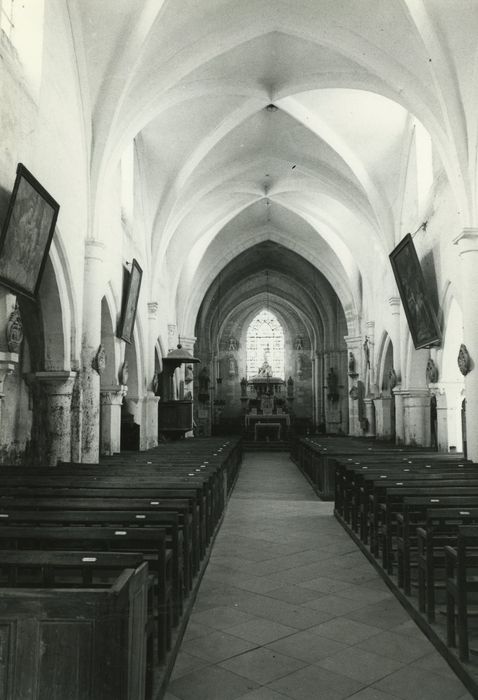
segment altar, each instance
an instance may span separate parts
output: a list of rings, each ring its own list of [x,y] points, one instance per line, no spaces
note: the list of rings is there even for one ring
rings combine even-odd
[[[274,439],[279,440],[286,438],[290,424],[290,415],[285,413],[271,413],[269,414],[247,414],[245,417],[245,425],[246,431],[254,429],[254,440],[257,441],[261,434],[265,432],[272,432]]]
[[[270,375],[266,361],[258,373],[247,384],[253,395],[246,400],[244,420],[245,432],[254,437],[255,442],[263,437],[277,441],[287,439],[291,420],[290,414],[286,410],[286,401],[283,391],[285,387],[285,383],[283,379]]]

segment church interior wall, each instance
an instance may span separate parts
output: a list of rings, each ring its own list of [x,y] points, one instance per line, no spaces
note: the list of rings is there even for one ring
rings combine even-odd
[[[162,353],[175,346],[179,336],[197,337],[197,348],[211,375],[211,402],[218,393],[215,372],[222,374],[223,418],[238,420],[241,414],[240,380],[245,371],[241,339],[232,374],[230,353],[226,347],[228,333],[242,339],[244,326],[222,323],[234,307],[244,323],[244,303],[253,298],[258,307],[266,300],[266,282],[239,274],[238,262],[260,244],[269,243],[276,262],[269,292],[286,328],[286,375],[294,378],[294,411],[298,417],[345,432],[364,435],[365,398],[379,398],[384,388],[383,337],[391,337],[397,384],[397,422],[416,411],[423,416],[428,398],[438,392],[450,426],[440,446],[459,445],[458,414],[465,383],[456,368],[456,357],[464,335],[466,301],[458,248],[453,242],[466,225],[472,225],[476,194],[472,174],[460,187],[460,174],[467,172],[462,130],[455,108],[448,106],[453,135],[441,130],[420,102],[415,109],[430,131],[400,104],[388,105],[403,136],[390,148],[388,172],[383,162],[374,174],[383,188],[381,204],[372,212],[361,191],[350,195],[350,212],[337,203],[332,210],[339,221],[315,218],[300,200],[288,209],[293,180],[284,180],[284,190],[265,202],[260,191],[252,203],[241,189],[247,169],[242,161],[234,164],[236,216],[226,221],[221,198],[221,175],[214,175],[210,199],[196,208],[174,198],[194,159],[186,161],[178,179],[169,181],[169,171],[149,155],[157,146],[153,122],[134,140],[133,121],[115,122],[108,133],[98,112],[114,92],[102,94],[101,81],[89,80],[84,67],[92,60],[76,24],[78,17],[63,0],[44,3],[43,29],[34,49],[41,56],[36,74],[22,65],[21,55],[0,32],[0,124],[3,136],[0,151],[0,218],[4,218],[17,163],[23,161],[61,204],[61,216],[40,292],[40,311],[31,315],[23,302],[25,325],[40,322],[40,329],[25,329],[25,346],[3,384],[10,397],[2,406],[1,445],[9,459],[19,460],[28,448],[36,425],[31,413],[36,391],[25,377],[33,372],[74,372],[71,405],[76,431],[80,431],[85,385],[80,386],[81,370],[92,365],[83,352],[91,313],[84,305],[86,280],[85,241],[96,238],[104,245],[97,290],[98,306],[90,351],[94,352],[102,341],[106,351],[106,373],[95,380],[98,393],[121,387],[119,374],[124,360],[131,363],[127,397],[144,446],[155,443],[153,376],[158,371],[154,349],[158,342]],[[439,349],[414,350],[411,340],[387,256],[408,231],[414,233],[414,242],[445,337]],[[144,271],[133,347],[115,337],[123,288],[123,270],[135,257]],[[449,12],[444,8],[430,10],[449,41],[441,60],[450,60],[458,71],[475,54],[464,27],[442,21]],[[289,256],[307,256],[312,268],[321,269],[331,290],[306,274],[298,275],[291,295],[290,280],[298,269],[288,264]],[[229,307],[213,313],[217,300],[210,291],[227,266],[232,266]],[[215,143],[183,192],[199,198],[199,181],[213,175]],[[463,119],[475,118],[473,80],[465,70],[462,84]],[[359,175],[335,154],[333,162],[347,191]],[[327,376],[332,366],[338,370],[340,393],[337,404],[327,399]],[[347,373],[347,353],[353,350],[357,364],[358,403],[349,394],[355,385]],[[294,113],[293,98],[285,97],[276,119],[288,123]],[[428,430],[409,428],[403,439],[426,444]],[[268,115],[260,112],[247,123],[258,139]],[[0,303],[0,332],[5,329],[11,310],[11,302]],[[100,303],[106,293],[109,300],[108,328],[100,323]],[[267,165],[269,170],[287,161],[287,144]],[[188,391],[183,368],[175,379],[179,397]],[[300,334],[306,339],[299,366],[293,338]],[[439,371],[436,383],[427,380],[426,369],[431,358]],[[71,455],[81,460],[80,435],[71,437]],[[227,162],[227,143],[218,139],[219,162]],[[369,337],[371,368],[365,366],[364,338]],[[157,125],[169,126],[169,111],[164,107]],[[124,189],[126,168],[131,166],[129,195]],[[194,368],[193,394],[197,394],[199,368]],[[224,106],[219,97],[210,99],[220,114]],[[232,141],[239,142],[248,129],[241,127]],[[209,147],[202,142],[196,158]],[[328,182],[327,197],[332,198],[333,187]]]

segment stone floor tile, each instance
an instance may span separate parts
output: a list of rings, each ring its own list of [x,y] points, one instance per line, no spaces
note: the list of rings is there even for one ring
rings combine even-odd
[[[366,622],[372,620],[374,625],[383,629],[390,629],[395,627],[410,619],[408,614],[400,604],[395,600],[388,600],[366,606],[354,611],[347,613],[347,618],[360,622]]]
[[[191,616],[191,621],[198,625],[205,624],[210,627],[221,630],[246,621],[250,620],[253,616],[247,614],[233,608],[225,606],[220,606],[197,613],[193,612]]]
[[[343,650],[349,647],[345,644],[319,635],[313,632],[306,630],[289,636],[267,645],[269,649],[301,660],[310,664]]]
[[[240,578],[235,580],[235,584],[238,588],[253,592],[262,593],[268,593],[280,587],[280,583],[276,581],[270,580],[264,576],[254,576],[246,579]]]
[[[386,585],[333,516],[333,503],[319,501],[306,481],[284,453],[247,453],[206,570],[165,700],[398,700],[470,700],[471,696],[433,648],[417,626],[407,617]]]
[[[406,700],[417,698],[420,700],[456,700],[462,696],[466,690],[461,682],[457,677],[450,678],[416,667],[408,666],[373,684],[379,689],[397,696]]]
[[[316,601],[324,596],[321,592],[305,589],[298,585],[284,585],[267,592],[267,596],[279,600],[292,604],[304,604],[310,601]]]
[[[270,620],[262,618],[257,618],[234,626],[227,629],[228,634],[237,636],[243,639],[262,645],[264,645],[286,636],[290,635],[296,632],[295,628],[289,627]]]
[[[173,680],[193,671],[208,665],[208,662],[189,653],[184,649],[184,645],[182,645],[181,650],[176,659],[172,673],[171,678]]]
[[[247,600],[241,601],[240,606],[240,610],[257,617],[262,617],[296,629],[305,629],[330,619],[332,615],[323,611],[317,611],[307,610],[300,605],[294,605],[273,599],[266,596],[251,597]]]
[[[351,584],[346,582],[340,581],[336,579],[323,576],[319,576],[300,584],[302,587],[319,591],[327,594],[341,591],[345,589],[350,588]]]
[[[216,631],[206,636],[184,643],[181,648],[188,653],[212,663],[217,663],[257,647],[257,644],[220,631]]]
[[[370,684],[403,667],[402,663],[393,659],[389,659],[370,652],[363,651],[355,647],[350,647],[324,659],[317,662],[318,665],[330,671],[336,672],[359,681],[363,681]]]
[[[348,644],[356,644],[376,635],[381,631],[376,627],[351,620],[344,617],[337,617],[315,627],[311,630],[322,636],[329,638]]]
[[[350,585],[338,591],[338,595],[347,598],[355,600],[360,600],[364,602],[373,603],[387,599],[391,600],[395,598],[388,588],[382,589],[373,589],[363,585],[356,585],[352,586]]]
[[[291,697],[272,690],[265,686],[262,687],[238,698],[238,700],[286,700]]]
[[[265,648],[259,648],[228,660],[220,664],[221,667],[240,675],[262,684],[266,684],[278,678],[280,678],[304,666],[304,663],[296,659],[291,658]]]
[[[410,665],[419,668],[424,668],[435,673],[437,673],[448,676],[455,677],[456,675],[452,669],[438,651],[434,650],[431,653],[419,658]]]
[[[365,685],[362,682],[356,681],[341,675],[327,671],[316,666],[309,666],[269,684],[270,688],[280,693],[284,693],[295,700],[313,700],[317,699],[330,700],[343,700],[357,692]]]
[[[423,640],[424,634],[415,622],[410,618],[409,619],[393,628],[390,631],[408,636],[412,636]]]
[[[253,681],[237,675],[217,666],[209,666],[186,675],[170,683],[168,690],[182,700],[235,700],[250,691],[260,686]]]
[[[346,700],[398,700],[398,696],[389,694],[370,686],[350,696]],[[413,700],[420,700],[419,695]]]
[[[341,597],[337,595],[323,595],[323,596],[303,603],[304,607],[311,608],[315,610],[323,610],[328,612],[337,616],[347,614],[351,612],[362,608],[367,604],[362,601],[353,600]]]
[[[211,627],[206,626],[208,625],[194,623],[193,621],[189,620],[186,630],[183,637],[183,642],[198,638],[209,634],[215,630]]]
[[[402,635],[387,630],[360,643],[360,649],[373,652],[388,658],[392,658],[405,663],[410,663],[421,657],[429,654],[433,651],[433,647],[429,641],[423,634],[421,638]]]

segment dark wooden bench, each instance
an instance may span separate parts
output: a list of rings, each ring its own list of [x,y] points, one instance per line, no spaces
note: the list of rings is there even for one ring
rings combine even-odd
[[[467,504],[456,507],[443,507],[426,510],[424,527],[417,527],[417,554],[419,611],[427,613],[427,619],[432,624],[435,620],[435,599],[436,589],[444,585],[445,561],[444,546],[456,546],[459,528],[464,525],[478,525],[478,499],[473,499],[467,499]],[[442,582],[439,574],[443,570]]]
[[[0,697],[18,700],[30,700],[34,697],[54,700],[144,700],[146,691],[147,620],[148,612],[148,570],[146,564],[137,568],[123,570],[112,583],[96,588],[2,587],[0,598],[0,614],[1,664],[4,671],[0,676]]]
[[[447,618],[447,644],[452,647],[456,647],[456,631],[458,631],[458,651],[460,660],[469,661],[469,616],[476,613],[476,607],[472,606],[470,599],[478,593],[478,578],[476,574],[478,570],[478,527],[469,527],[465,526],[459,528],[456,547],[445,546],[446,570],[446,596]]]
[[[155,587],[157,623],[157,640],[158,658],[162,660],[170,647],[173,622],[173,602],[171,558],[166,547],[166,532],[160,528],[123,528],[119,529],[93,526],[61,527],[46,526],[42,527],[10,526],[0,527],[0,549],[51,549],[117,551],[139,552],[148,563],[150,571],[155,575],[157,583]]]

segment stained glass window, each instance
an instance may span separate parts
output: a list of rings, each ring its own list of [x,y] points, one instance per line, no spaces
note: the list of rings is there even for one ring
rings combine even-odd
[[[246,370],[248,380],[258,374],[260,369],[275,377],[285,379],[284,356],[284,333],[281,325],[276,316],[267,309],[263,309],[252,321],[247,332],[246,361]]]

